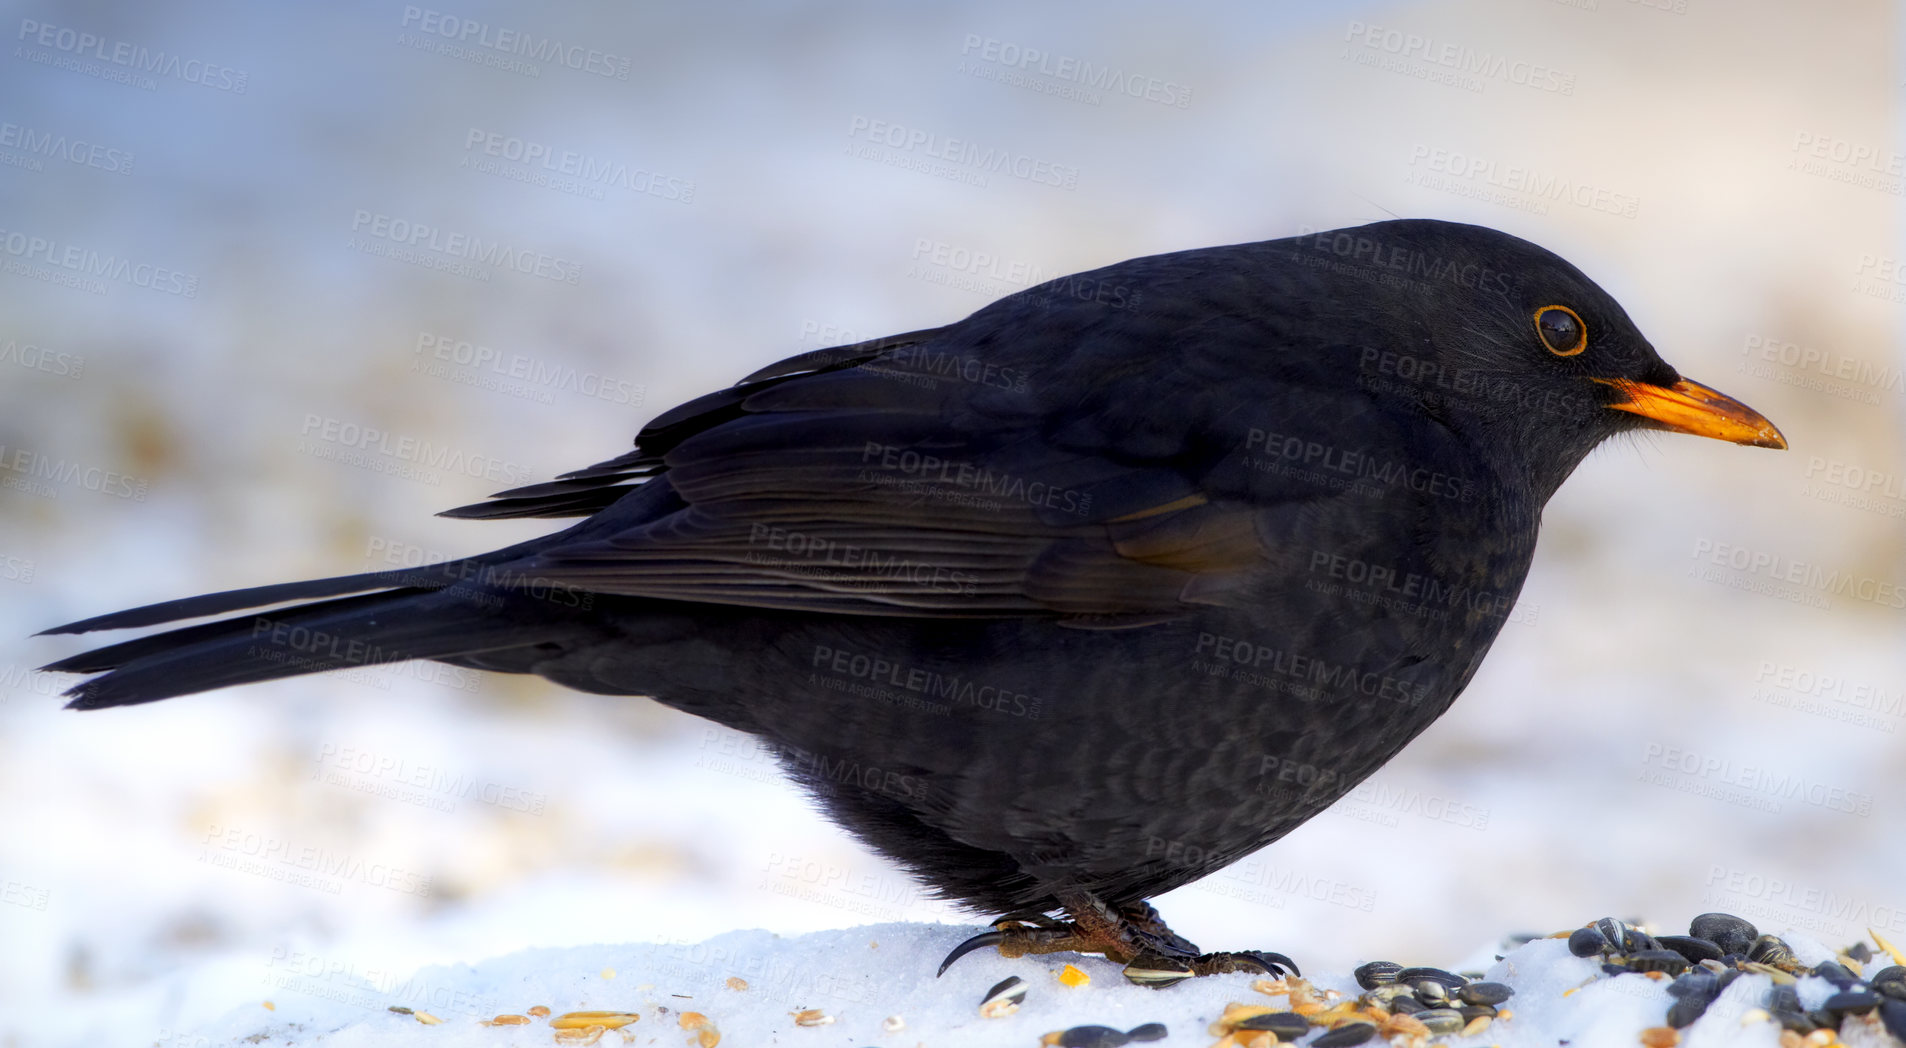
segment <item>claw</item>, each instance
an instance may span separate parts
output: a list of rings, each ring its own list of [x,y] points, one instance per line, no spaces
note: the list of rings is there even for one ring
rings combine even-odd
[[[945,957],[936,974],[937,979],[956,961],[970,952],[990,946],[996,946],[1005,940],[1006,936],[1004,932],[996,929],[975,935],[959,944]]]
[[[1193,963],[1193,969],[1198,975],[1219,974],[1247,970],[1247,966],[1256,967],[1265,974],[1274,977],[1284,977],[1286,968],[1291,976],[1301,975],[1297,965],[1287,957],[1279,953],[1264,951],[1240,951],[1201,955]]]

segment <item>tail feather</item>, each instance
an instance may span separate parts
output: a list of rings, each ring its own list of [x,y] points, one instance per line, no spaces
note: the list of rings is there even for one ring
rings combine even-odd
[[[95,709],[144,703],[218,688],[333,670],[546,644],[564,635],[563,622],[512,615],[499,609],[491,594],[407,589],[315,603],[265,615],[242,616],[156,634],[57,662],[45,668],[63,672],[105,672],[68,690],[68,709]]]

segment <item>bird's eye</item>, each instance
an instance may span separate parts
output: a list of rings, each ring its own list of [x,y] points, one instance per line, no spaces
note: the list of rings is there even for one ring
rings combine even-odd
[[[1554,355],[1566,357],[1581,353],[1586,347],[1586,328],[1579,315],[1567,307],[1559,305],[1548,305],[1537,310],[1533,316],[1538,334],[1546,348]]]

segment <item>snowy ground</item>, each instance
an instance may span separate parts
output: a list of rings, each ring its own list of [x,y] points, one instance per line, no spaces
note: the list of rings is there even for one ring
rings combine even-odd
[[[160,1033],[159,1048],[262,1045],[401,1046],[452,1048],[560,1044],[547,1019],[585,1010],[639,1015],[639,1019],[602,1037],[600,1044],[693,1044],[704,1024],[729,1045],[1037,1045],[1047,1033],[1088,1025],[1126,1030],[1153,1022],[1167,1026],[1165,1045],[1208,1045],[1217,1039],[1212,1027],[1232,1002],[1283,1008],[1290,999],[1253,988],[1261,980],[1245,975],[1202,978],[1159,990],[1130,985],[1111,962],[1068,955],[1004,960],[988,952],[969,955],[936,980],[937,962],[966,932],[929,924],[877,924],[786,938],[759,931],[735,932],[698,944],[601,946],[530,950],[470,965],[431,967],[398,976],[341,968],[318,956],[293,951],[255,968],[208,975],[205,980],[249,981],[255,999],[200,1027]],[[1661,1027],[1671,1000],[1663,983],[1635,975],[1603,979],[1597,962],[1571,956],[1563,941],[1542,938],[1494,959],[1494,950],[1479,951],[1474,967],[1515,989],[1509,1017],[1472,1036],[1439,1038],[1451,1046],[1633,1048],[1643,1030]],[[1771,982],[1765,974],[1740,977],[1679,1039],[1686,1048],[1775,1048],[1778,1026],[1750,1013],[1764,1003]],[[1019,1009],[999,1017],[981,1016],[980,1004],[992,987],[1013,975],[1027,983]],[[1311,976],[1314,988],[1354,996],[1361,992],[1347,975]],[[1816,1008],[1832,989],[1824,980],[1808,977],[1798,984],[1803,1005]],[[1855,1026],[1845,1039],[1852,1047],[1892,1044],[1882,1034]],[[1819,944],[1793,939],[1803,964],[1831,958]],[[1063,965],[1074,960],[1090,981],[1077,987],[1060,981]],[[526,1025],[486,1025],[500,1015],[524,1017]]]

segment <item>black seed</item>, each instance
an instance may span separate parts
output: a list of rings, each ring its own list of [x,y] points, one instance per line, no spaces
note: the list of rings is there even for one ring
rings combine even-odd
[[[1377,1027],[1370,1023],[1357,1021],[1345,1023],[1323,1034],[1310,1043],[1309,1048],[1349,1048],[1366,1043],[1376,1035]]]
[[[1447,1003],[1449,998],[1449,989],[1440,983],[1429,979],[1423,979],[1412,984],[1413,991],[1418,999],[1428,1005],[1435,1006]]]
[[[1660,971],[1676,976],[1690,967],[1687,959],[1675,951],[1660,949],[1634,951],[1628,956],[1628,964],[1635,971]]]
[[[1569,951],[1576,957],[1591,957],[1600,954],[1608,944],[1606,939],[1596,928],[1581,928],[1570,934],[1568,941]]]
[[[1775,985],[1770,990],[1765,1007],[1771,1012],[1797,1012],[1801,1010],[1796,987],[1789,985]]]
[[[1891,1035],[1906,1042],[1906,1002],[1895,1000],[1883,1000],[1880,1005],[1880,1015],[1884,1026]]]
[[[1771,1011],[1773,1018],[1785,1029],[1803,1035],[1813,1032],[1819,1026],[1806,1014],[1797,1010]]]
[[[1682,975],[1674,980],[1667,988],[1667,992],[1671,997],[1682,998],[1705,995],[1710,997],[1718,995],[1718,979],[1710,972],[1703,970],[1695,970]]]
[[[1601,965],[1603,973],[1611,976],[1618,976],[1631,973],[1635,971],[1622,964],[1608,963],[1605,962]]]
[[[1722,955],[1722,951],[1718,945],[1708,940],[1683,936],[1662,936],[1657,939],[1659,946],[1679,953],[1692,964],[1698,964],[1705,960],[1718,960]]]
[[[1505,984],[1494,982],[1472,982],[1460,988],[1457,992],[1457,997],[1465,1003],[1473,1005],[1499,1005],[1514,995],[1514,990]]]
[[[1135,1027],[1128,1031],[1126,1035],[1131,1042],[1145,1042],[1161,1040],[1168,1036],[1168,1028],[1164,1023],[1152,1022]]]
[[[1906,1001],[1906,967],[1894,965],[1881,970],[1869,979],[1873,989],[1883,995],[1899,1000]]]
[[[1630,930],[1626,923],[1611,917],[1598,920],[1594,927],[1616,952],[1626,952],[1629,945]]]
[[[1718,976],[1717,991],[1724,992],[1732,982],[1745,974],[1737,968],[1730,968]]]
[[[1787,943],[1773,935],[1761,935],[1753,944],[1748,953],[1749,960],[1778,967],[1793,964],[1795,959]]]
[[[1293,1041],[1305,1035],[1311,1029],[1309,1020],[1303,1016],[1292,1012],[1262,1014],[1245,1019],[1237,1024],[1237,1029],[1270,1031],[1281,1041]]]
[[[1830,996],[1823,1002],[1822,1010],[1838,1015],[1857,1014],[1867,1014],[1879,1005],[1880,999],[1878,995],[1869,991],[1843,991]]]
[[[1727,913],[1703,913],[1692,920],[1688,935],[1716,943],[1726,953],[1746,953],[1759,934],[1755,926],[1743,919]]]
[[[1391,1012],[1403,1014],[1417,1014],[1428,1009],[1426,1005],[1412,996],[1399,996],[1391,1001],[1388,1006]]]
[[[1395,983],[1397,974],[1402,970],[1402,966],[1391,961],[1371,961],[1354,969],[1353,975],[1360,986],[1366,990],[1373,990],[1381,986]]]
[[[1628,934],[1627,949],[1630,953],[1648,950],[1660,950],[1665,948],[1656,938],[1640,930],[1631,928]]]
[[[1061,1032],[1056,1043],[1061,1048],[1121,1048],[1131,1040],[1127,1033],[1113,1028],[1092,1025],[1071,1028]]]
[[[1811,973],[1824,978],[1840,990],[1844,990],[1858,981],[1851,971],[1836,962],[1828,961],[1815,966]]]
[[[1445,1008],[1435,1008],[1418,1013],[1413,1017],[1421,1022],[1434,1034],[1447,1034],[1459,1032],[1466,1024],[1465,1018],[1455,1009]]]
[[[1840,1017],[1823,1009],[1813,1009],[1807,1013],[1809,1019],[1819,1028],[1837,1030],[1840,1021]]]
[[[1409,967],[1397,972],[1396,981],[1401,983],[1414,984],[1424,980],[1431,980],[1449,988],[1455,988],[1464,985],[1466,981],[1462,976],[1442,969],[1431,967]]]
[[[1711,997],[1704,995],[1684,997],[1675,1001],[1667,1013],[1666,1022],[1671,1028],[1680,1029],[1687,1027],[1700,1018],[1712,1001]]]
[[[1026,995],[1026,987],[1023,979],[1017,976],[1011,976],[990,988],[981,1005],[983,1007],[1001,1000],[1010,1000],[1016,1003],[1023,1002]]]
[[[1490,1005],[1466,1005],[1458,1009],[1466,1022],[1481,1017],[1495,1018],[1498,1014],[1498,1010]]]
[[[1864,942],[1858,942],[1843,952],[1850,958],[1863,965],[1870,961],[1873,955],[1870,947]]]

